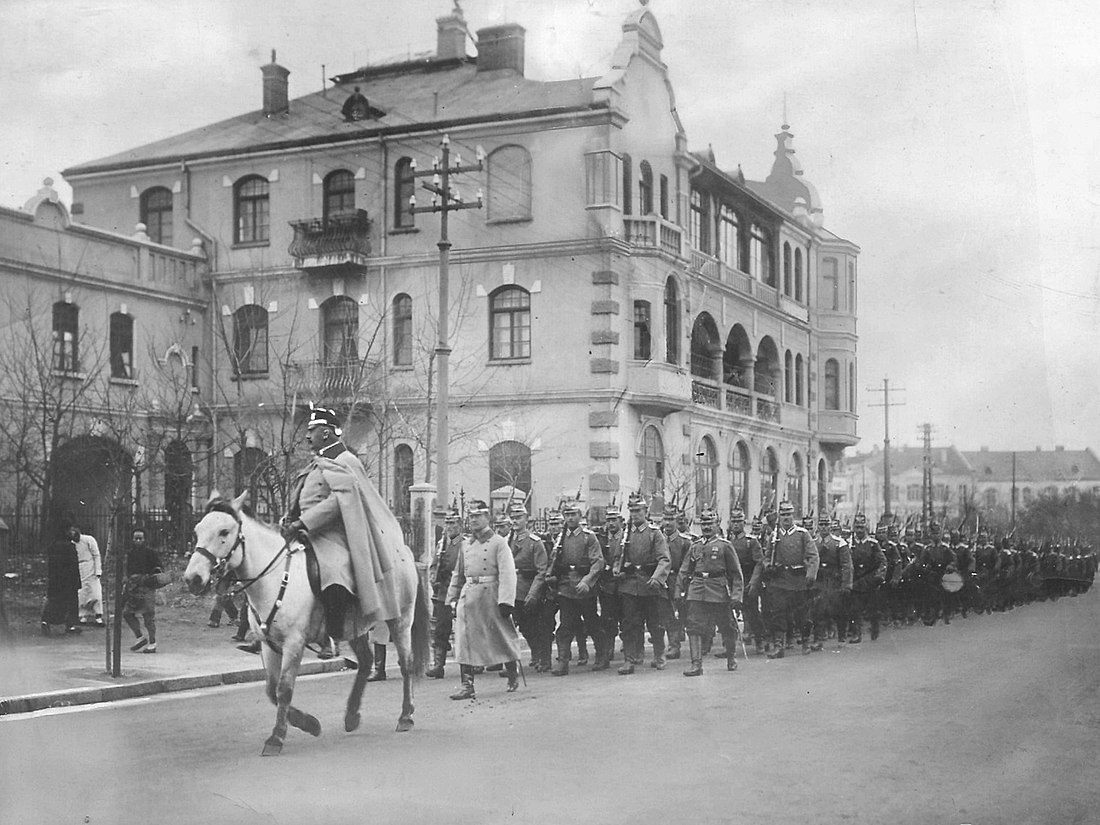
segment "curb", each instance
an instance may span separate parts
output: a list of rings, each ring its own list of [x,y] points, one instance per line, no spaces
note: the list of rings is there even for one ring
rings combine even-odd
[[[59,708],[108,702],[200,688],[239,684],[266,679],[264,668],[260,667],[221,673],[192,676],[175,676],[135,682],[130,684],[62,690],[12,697],[0,698],[0,716],[19,714],[54,708]],[[304,676],[343,671],[348,668],[344,659],[338,657],[330,660],[302,663],[298,676]]]

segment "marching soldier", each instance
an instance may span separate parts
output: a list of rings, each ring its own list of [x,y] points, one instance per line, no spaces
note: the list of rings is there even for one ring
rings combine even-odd
[[[737,636],[735,610],[740,609],[743,586],[743,575],[737,554],[730,542],[718,536],[717,514],[708,508],[700,514],[701,539],[692,545],[683,561],[676,586],[687,609],[686,627],[692,666],[682,674],[689,677],[702,675],[703,638],[712,635],[716,626],[722,637],[726,652],[727,670],[733,671],[737,669],[735,657]]]
[[[760,575],[758,569],[763,557],[761,545],[756,537],[745,533],[745,513],[739,508],[731,511],[729,529],[729,540],[737,554],[745,586],[745,594],[743,598],[743,616],[746,630],[752,634],[754,646],[757,653],[761,654],[765,653],[765,637],[764,626],[760,608]]]
[[[692,539],[690,535],[680,530],[678,526],[678,517],[681,513],[673,506],[669,506],[662,515],[661,529],[667,543],[670,560],[670,567],[667,581],[673,585],[677,580],[683,558],[692,545]],[[668,639],[666,658],[672,660],[680,658],[684,631],[682,617],[677,615],[674,602],[678,593],[674,586],[670,586],[662,593],[663,597],[660,604],[662,623],[666,628]]]
[[[556,586],[560,616],[556,637],[558,657],[551,672],[554,676],[568,676],[572,642],[585,628],[594,641],[597,656],[605,655],[605,636],[598,619],[595,587],[604,566],[603,554],[598,540],[592,531],[581,527],[581,511],[577,502],[566,502],[561,509],[565,524],[549,554],[547,583]]]
[[[838,644],[843,641],[850,619],[849,605],[853,583],[853,568],[850,548],[847,542],[834,533],[834,523],[829,517],[822,515],[818,521],[821,537],[818,543],[819,555],[819,565],[816,588],[817,592],[812,605],[813,642],[810,647],[811,651],[822,651],[831,626],[835,628]]]
[[[949,594],[954,604],[958,609],[963,618],[967,618],[969,610],[974,602],[974,587],[972,576],[976,568],[973,551],[965,534],[959,531],[952,531],[953,551],[955,553],[957,570],[963,578],[964,584],[962,590],[955,594]]]
[[[992,612],[995,568],[997,559],[997,549],[989,539],[988,531],[982,527],[978,532],[976,547],[974,551],[974,561],[977,590],[977,604],[976,609],[979,613],[984,612],[988,614]]]
[[[892,522],[887,526],[885,543],[881,545],[887,561],[887,567],[885,583],[881,591],[883,617],[890,619],[895,626],[900,626],[904,618],[903,601],[901,596],[900,583],[902,573],[907,562],[903,557],[899,529],[896,522]]]
[[[621,601],[618,590],[618,582],[613,571],[614,560],[621,555],[625,536],[622,513],[619,505],[614,502],[607,508],[605,530],[601,537],[601,545],[604,561],[604,567],[598,581],[598,601],[600,620],[606,640],[603,655],[597,656],[592,671],[606,670],[609,666],[619,634],[622,615]]]
[[[789,501],[783,501],[780,505],[776,530],[769,539],[763,558],[762,573],[764,582],[763,603],[766,623],[772,647],[769,659],[784,658],[784,646],[788,631],[801,625],[808,592],[816,581],[819,558],[816,545],[805,529],[795,525],[793,507]],[[803,653],[810,653],[808,640],[803,647]]]
[[[547,564],[547,554],[541,538],[529,531],[527,510],[523,504],[515,503],[510,508],[509,513],[513,527],[510,544],[517,573],[517,586],[515,600],[515,615],[516,623],[530,650],[532,666],[538,673],[550,668],[550,639],[542,635],[547,622],[541,613],[546,610],[544,595]]]
[[[433,666],[425,674],[430,678],[443,678],[446,659],[451,647],[450,642],[453,626],[453,615],[445,606],[445,598],[458,556],[461,552],[465,539],[462,533],[462,523],[458,511],[451,509],[445,515],[444,532],[431,565],[430,575],[433,609],[433,624],[432,637],[435,660]]]
[[[852,621],[848,641],[854,644],[861,643],[864,619],[869,618],[872,642],[877,639],[880,631],[881,613],[879,590],[886,579],[887,563],[885,555],[877,540],[868,535],[866,517],[858,512],[853,519],[853,533],[851,552],[853,570],[852,599]]]
[[[661,599],[668,597],[664,594],[670,563],[669,553],[664,534],[648,522],[648,505],[642,496],[636,493],[628,499],[630,522],[620,556],[615,560],[614,572],[619,582],[619,592],[622,603],[622,630],[624,641],[624,663],[618,670],[619,675],[630,675],[644,659],[644,628],[648,630],[653,643],[653,659],[651,666],[659,670],[665,667],[665,643],[659,605]]]
[[[956,570],[954,554],[949,545],[943,539],[941,526],[935,520],[929,524],[929,544],[923,549],[919,558],[909,566],[922,581],[922,613],[924,623],[929,626],[934,625],[938,617],[942,616],[945,624],[950,624],[950,606],[941,583],[945,572]]]

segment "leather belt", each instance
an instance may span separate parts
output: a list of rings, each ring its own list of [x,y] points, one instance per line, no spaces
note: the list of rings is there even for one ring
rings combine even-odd
[[[497,582],[500,578],[497,576],[469,576],[464,580],[468,583],[476,584]]]
[[[705,579],[722,577],[724,578],[726,574],[724,573],[710,572],[696,571],[698,572],[693,572],[692,577],[695,578],[701,578]]]

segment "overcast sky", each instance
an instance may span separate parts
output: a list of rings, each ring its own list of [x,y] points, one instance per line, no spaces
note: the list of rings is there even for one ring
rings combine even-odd
[[[799,159],[822,196],[827,227],[861,245],[859,328],[861,450],[883,439],[882,395],[866,391],[888,376],[906,405],[890,410],[893,443],[917,443],[917,425],[932,422],[938,443],[1007,449],[1100,447],[1100,47],[1100,3],[1087,0],[652,0],[683,123],[693,150],[712,144],[720,165],[761,180],[769,170],[785,98]],[[292,97],[322,88],[322,63],[329,74],[435,48],[435,18],[450,11],[451,0],[328,0],[324,4],[285,0],[174,0],[170,3],[123,0],[0,0],[0,97],[6,125],[0,132],[0,205],[19,206],[60,169],[260,107],[260,67],[277,47],[279,62],[289,68]],[[512,20],[527,27],[527,75],[541,80],[602,74],[636,0],[466,0],[462,4],[471,29]]]

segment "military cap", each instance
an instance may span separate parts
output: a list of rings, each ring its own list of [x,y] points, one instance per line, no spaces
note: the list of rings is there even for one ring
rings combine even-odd
[[[332,428],[336,435],[342,435],[339,418],[334,410],[328,408],[316,407],[311,404],[309,418],[307,422],[307,431],[317,426],[326,426]]]
[[[854,517],[852,523],[853,528],[856,527],[861,527],[866,528],[867,524],[867,520],[866,516],[862,513],[857,513]]]
[[[744,511],[740,508],[736,508],[731,510],[729,519],[731,523],[736,522],[745,522],[745,516]]]
[[[701,525],[713,524],[717,524],[719,520],[717,512],[713,509],[708,507],[703,509],[699,515],[699,521]]]
[[[758,528],[762,527],[763,520],[760,514],[758,512],[753,518],[751,523],[754,528]]]
[[[447,523],[457,523],[461,522],[461,517],[458,511],[453,509],[449,509],[446,513],[443,520]]]
[[[623,520],[623,516],[621,510],[617,507],[613,508],[609,508],[606,512],[605,516],[607,520],[615,519],[620,521]]]
[[[890,524],[887,528],[887,533],[888,537],[895,538],[899,536],[899,530],[898,525],[894,524]]]
[[[802,517],[801,521],[801,525],[803,528],[810,529],[814,527],[815,521],[812,515],[807,514]]]
[[[779,506],[779,514],[784,516],[789,515],[793,516],[794,512],[793,504],[787,500],[783,500]]]
[[[572,500],[566,500],[561,503],[560,509],[562,514],[573,513],[581,513],[581,508],[579,502]]]
[[[469,502],[467,509],[467,514],[471,516],[480,515],[491,515],[491,510],[489,506],[485,501],[478,499],[474,499]]]
[[[507,508],[507,514],[512,517],[523,516],[529,515],[524,504],[518,502],[514,502]]]
[[[648,507],[648,504],[644,497],[639,493],[636,492],[631,494],[628,499],[628,509],[632,510],[637,509],[644,509]]]
[[[551,510],[548,515],[547,518],[549,522],[561,522],[563,518],[561,511],[557,510]]]
[[[832,523],[832,519],[827,515],[823,513],[817,517],[817,523],[819,527],[824,527],[828,526]]]

